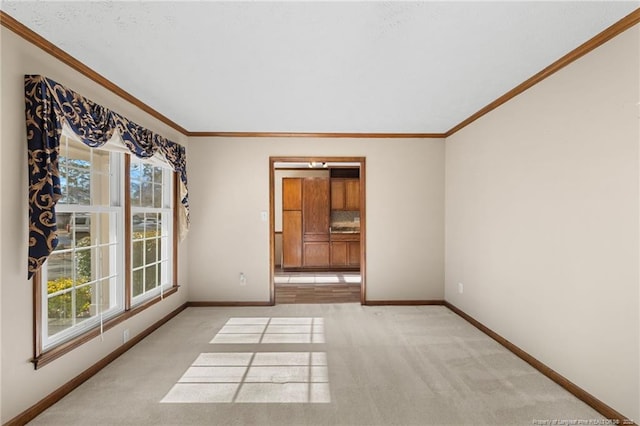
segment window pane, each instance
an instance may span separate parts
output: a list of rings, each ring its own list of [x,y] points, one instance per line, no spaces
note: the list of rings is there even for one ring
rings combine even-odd
[[[145,218],[153,225],[152,229],[155,233],[149,236],[154,237],[158,235],[158,228],[160,223],[161,215],[162,214],[154,213],[148,213]]]
[[[162,185],[158,184],[154,184],[153,187],[154,194],[153,197],[154,197],[153,202],[153,207],[159,208],[163,207],[162,200]]]
[[[92,225],[93,219],[91,214],[87,213],[73,213],[70,219],[67,228],[70,240],[75,238],[75,247],[85,247],[90,245]]]
[[[92,215],[95,219],[94,233],[98,238],[99,244],[106,244],[110,243],[112,244],[117,242],[115,224],[115,212],[111,213],[97,213]]]
[[[145,269],[145,290],[147,291],[156,287],[157,285],[156,269],[157,269],[156,265],[153,265],[146,268]]]
[[[56,217],[58,232],[58,246],[56,247],[56,251],[68,249],[72,246],[72,238],[69,231],[70,229],[70,224],[72,216],[71,213],[56,213]]]
[[[99,280],[110,276],[116,274],[116,251],[114,245],[106,245],[100,246],[97,250],[99,255],[97,259],[99,270],[99,274],[95,277]]]
[[[154,168],[153,166],[147,163],[143,163],[145,164],[142,164],[142,180],[148,182],[152,182],[153,178]]]
[[[85,249],[77,250],[75,258],[76,262],[76,285],[82,284],[95,279],[95,272],[96,266],[92,262],[92,253],[93,249],[89,248],[90,249]]]
[[[60,182],[62,195],[58,203],[64,204],[68,204],[67,192],[68,194],[68,171],[66,165],[67,159],[62,156],[58,156],[58,166]]]
[[[69,279],[69,286],[64,288],[70,287],[72,283],[73,271],[72,252],[60,253],[55,252],[47,259],[47,276],[49,284],[50,282],[60,279]],[[48,294],[52,293],[50,286],[48,289]],[[57,290],[63,289],[61,287]]]
[[[141,204],[141,188],[139,182],[137,182],[133,181],[133,177],[132,177],[130,193],[131,195],[131,205],[134,206],[140,206]]]
[[[145,241],[146,257],[146,264],[154,263],[158,260],[157,245],[157,240],[158,239],[154,238],[153,239],[149,239]]]
[[[76,289],[75,306],[75,311],[77,323],[88,319],[95,314],[95,306],[93,306],[93,289],[96,284],[87,284]]]
[[[144,292],[144,288],[143,273],[144,269],[140,269],[140,270],[133,271],[132,282],[132,294],[134,297],[139,295],[143,293]]]
[[[109,152],[101,150],[93,150],[91,165],[92,177],[93,180],[91,189],[92,201],[92,205],[110,205],[110,191],[109,187],[110,183],[110,156]]]
[[[141,267],[144,263],[143,264],[144,258],[144,241],[134,241],[132,249],[132,267],[135,268]]]
[[[162,184],[163,172],[163,168],[159,167],[154,167],[153,174],[153,179],[154,183],[158,184]]]
[[[145,220],[144,213],[132,214],[132,230],[134,234],[133,237],[135,239],[140,239],[144,237],[142,233],[145,228],[145,223],[144,225]]]
[[[101,299],[98,300],[99,309],[98,313],[107,311],[109,309],[116,307],[118,302],[117,298],[118,292],[118,279],[116,276],[101,281],[101,286],[99,291],[101,295]]]
[[[72,297],[72,293],[69,291],[48,298],[48,335],[51,336],[72,326],[73,322]],[[52,289],[51,284],[48,289]]]
[[[153,207],[153,187],[152,183],[146,181],[142,183],[141,200],[141,206],[144,207]]]
[[[70,160],[70,164],[67,171],[67,203],[71,204],[90,205],[90,187],[91,182],[90,177],[91,173],[88,163],[75,160]],[[78,164],[78,166],[72,165],[72,161]]]

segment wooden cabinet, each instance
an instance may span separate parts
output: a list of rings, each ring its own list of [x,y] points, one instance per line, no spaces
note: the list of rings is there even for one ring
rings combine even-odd
[[[309,267],[325,267],[329,266],[330,262],[330,246],[329,242],[304,242],[304,266]]]
[[[303,263],[302,260],[302,212],[299,210],[285,210],[283,213],[283,229],[282,234],[283,238],[282,247],[282,264],[283,268],[301,267]]]
[[[331,210],[345,210],[345,183],[344,179],[331,179]]]
[[[329,178],[303,178],[302,195],[303,235],[303,266],[308,267],[326,267],[330,265],[330,251],[329,236],[330,218],[329,201],[330,185]]]
[[[283,268],[300,268],[303,264],[303,254],[302,247],[303,237],[302,204],[302,178],[283,178],[282,183],[283,210],[282,215],[282,264]]]
[[[358,179],[345,179],[345,210],[360,210],[360,184]]]
[[[331,178],[331,210],[359,210],[360,206],[360,186],[359,179],[353,179]]]
[[[339,266],[343,267],[348,265],[348,242],[339,241],[337,242],[331,242],[331,266]]]
[[[329,202],[329,178],[304,178],[303,183],[302,199],[303,223],[304,234],[329,234],[330,219]]]
[[[359,210],[359,180],[350,178],[333,179],[321,177],[307,178],[282,178],[282,268],[326,268],[333,267],[349,269],[360,267],[360,235],[356,233],[330,233],[331,209],[350,210]]]
[[[360,263],[360,235],[348,233],[342,234],[331,234],[331,266],[338,267],[359,267]]]
[[[360,241],[353,241],[348,243],[348,248],[347,261],[349,266],[360,267]]]
[[[282,204],[283,210],[302,210],[302,178],[282,178]]]

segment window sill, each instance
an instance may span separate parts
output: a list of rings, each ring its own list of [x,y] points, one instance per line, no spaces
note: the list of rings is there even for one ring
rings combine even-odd
[[[93,339],[101,334],[99,325],[90,330],[63,343],[57,346],[39,354],[31,360],[36,370],[44,366],[70,352],[74,349]],[[165,298],[170,296],[178,291],[179,286],[174,286],[162,294],[162,297],[159,295],[154,298],[133,307],[129,310],[123,312],[103,323],[103,332],[108,330],[125,321],[133,317],[139,313],[161,301]]]

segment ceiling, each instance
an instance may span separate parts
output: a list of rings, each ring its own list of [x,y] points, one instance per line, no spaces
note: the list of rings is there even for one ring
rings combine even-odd
[[[319,2],[123,1],[2,1],[0,9],[190,132],[337,132],[372,133],[443,133],[639,7],[639,1],[433,2],[372,1],[350,2],[324,1]]]

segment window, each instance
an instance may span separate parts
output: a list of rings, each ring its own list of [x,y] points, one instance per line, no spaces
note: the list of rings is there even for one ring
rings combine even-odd
[[[171,173],[169,169],[142,162],[132,158],[130,165],[131,228],[132,234],[131,264],[132,268],[131,289],[132,305],[164,291],[170,285],[171,269],[170,257],[172,240],[169,236],[172,229],[172,184]]]
[[[105,319],[123,310],[124,293],[118,286],[118,280],[122,275],[122,231],[123,227],[120,194],[122,155],[96,149],[90,149],[80,142],[64,137],[61,141],[59,164],[61,186],[63,195],[57,206],[58,246],[46,263],[42,273],[41,298],[47,302],[42,304],[42,347],[47,349],[100,323]]]
[[[138,159],[125,153],[91,148],[80,141],[64,136],[60,139],[60,153],[58,160],[62,197],[56,205],[56,215],[59,243],[44,265],[35,281],[37,301],[36,342],[34,364],[38,367],[56,358],[76,346],[77,341],[94,337],[105,329],[150,305],[176,287],[174,269],[174,172],[166,167]]]

